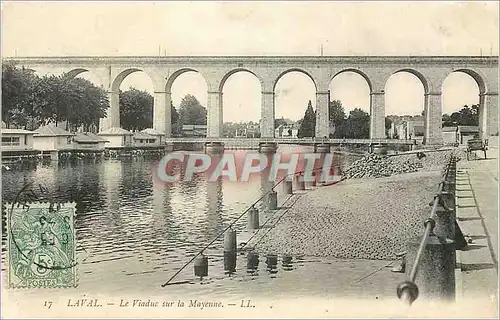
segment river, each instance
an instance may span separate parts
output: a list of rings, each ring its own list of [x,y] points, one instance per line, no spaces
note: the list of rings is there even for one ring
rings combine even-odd
[[[77,240],[77,253],[79,261],[79,283],[82,288],[116,289],[120,290],[136,284],[139,278],[145,288],[163,283],[205,245],[218,235],[257,199],[270,189],[272,183],[265,179],[252,179],[247,182],[231,182],[226,180],[210,182],[201,174],[190,180],[167,185],[155,178],[155,168],[159,160],[133,159],[57,164],[40,164],[33,170],[12,170],[4,172],[2,178],[2,198],[5,203],[13,200],[25,183],[42,184],[61,201],[75,201],[77,210],[76,224]],[[224,274],[222,260],[214,257],[211,261],[211,274]],[[311,151],[309,147],[287,146],[277,150],[283,154]],[[218,240],[208,249],[222,255],[222,240]],[[246,219],[241,219],[235,225],[235,230],[245,230]],[[178,280],[191,277],[192,265],[186,269],[186,275],[180,274]],[[343,167],[350,161],[351,157],[336,157]],[[279,201],[284,201],[285,197],[281,188],[277,188]],[[236,151],[240,155],[250,151]],[[1,239],[4,249],[5,239]]]

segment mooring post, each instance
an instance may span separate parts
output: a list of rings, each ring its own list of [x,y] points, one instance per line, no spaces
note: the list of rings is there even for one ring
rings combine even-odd
[[[287,194],[292,194],[293,192],[293,177],[288,176],[284,179],[283,183],[284,189],[284,193]]]
[[[236,231],[230,228],[226,232],[224,235],[224,269],[226,273],[231,274],[235,272],[236,265],[237,247],[237,242]]]
[[[305,190],[305,186],[304,175],[302,174],[297,174],[296,182],[297,186],[297,190]]]
[[[194,270],[195,276],[200,277],[200,280],[204,277],[208,276],[208,257],[205,256],[201,253],[194,261]]]
[[[277,192],[273,190],[271,190],[268,196],[268,209],[271,210],[277,210]]]
[[[252,230],[259,229],[260,224],[259,219],[259,210],[253,206],[249,209],[249,210],[247,214],[247,229]]]

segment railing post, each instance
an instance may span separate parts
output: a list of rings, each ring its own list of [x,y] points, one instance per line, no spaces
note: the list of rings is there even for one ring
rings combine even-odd
[[[455,245],[453,241],[444,237],[437,236],[433,233],[431,233],[422,254],[416,277],[415,283],[422,298],[428,300],[436,299],[443,300],[455,300]],[[407,264],[406,268],[408,276],[411,271],[422,239],[419,237],[409,241],[407,248]]]

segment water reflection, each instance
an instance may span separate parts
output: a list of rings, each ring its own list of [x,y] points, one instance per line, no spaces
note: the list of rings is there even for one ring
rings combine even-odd
[[[207,228],[205,229],[208,237],[212,238],[217,236],[224,228],[222,216],[223,210],[223,183],[222,178],[219,177],[216,181],[207,183],[206,200],[206,212]]]
[[[278,256],[275,254],[268,254],[266,257],[266,263],[267,267],[266,270],[272,275],[274,275],[279,272],[278,271],[277,265],[278,263]]]
[[[90,160],[79,160],[75,162],[40,164],[33,170],[28,169],[2,172],[2,198],[4,202],[13,201],[17,192],[27,183],[44,184],[53,195],[62,201],[75,201],[77,209],[76,223],[78,251],[86,257],[81,269],[80,285],[85,288],[114,285],[120,287],[130,282],[130,276],[147,273],[149,281],[133,284],[146,287],[159,285],[211,241],[257,199],[270,190],[273,184],[268,178],[269,170],[265,170],[258,179],[251,179],[247,182],[231,182],[224,178],[209,183],[205,175],[197,174],[192,180],[167,184],[156,178],[158,160],[138,159],[96,161]],[[241,266],[236,263],[237,256],[226,256],[224,265],[217,263],[210,272],[216,274],[226,271],[233,273],[240,268],[250,274],[256,275],[259,265],[259,256],[255,253],[249,253],[246,260],[240,259]],[[272,275],[278,272],[277,255],[269,255],[262,266]],[[223,239],[219,238],[208,250],[214,252],[223,252]],[[246,229],[246,219],[241,219],[232,226],[238,233]],[[168,168],[169,174],[184,173],[184,169],[178,163]],[[283,268],[289,268],[288,261],[283,259]],[[293,152],[293,148],[287,147],[282,153]],[[275,190],[282,193],[281,186]]]
[[[224,252],[224,268],[225,274],[231,275],[236,272],[237,253],[235,252]]]
[[[254,252],[249,252],[247,256],[247,273],[252,275],[256,275],[257,273],[258,268],[259,264],[259,257],[258,253]]]

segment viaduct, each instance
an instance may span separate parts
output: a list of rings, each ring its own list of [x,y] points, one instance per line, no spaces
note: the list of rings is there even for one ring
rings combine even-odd
[[[167,138],[171,137],[171,121],[170,117],[171,87],[176,78],[183,73],[189,71],[199,72],[206,80],[208,91],[208,137],[222,137],[223,107],[222,91],[225,81],[233,74],[240,71],[250,72],[260,80],[262,93],[260,130],[263,138],[274,138],[274,103],[275,87],[279,79],[288,72],[299,71],[310,77],[316,88],[316,137],[328,136],[329,125],[328,121],[329,87],[331,80],[338,74],[348,71],[358,73],[367,81],[370,91],[370,139],[385,138],[385,95],[384,90],[386,82],[391,75],[398,72],[408,72],[419,78],[423,85],[425,97],[425,144],[442,144],[441,124],[442,112],[442,83],[451,72],[463,72],[471,76],[477,83],[479,89],[480,119],[480,134],[484,137],[498,133],[498,89],[499,85],[498,64],[498,57],[462,56],[255,56],[206,56],[104,57],[20,57],[3,59],[34,70],[40,69],[53,70],[54,74],[66,72],[73,76],[86,72],[92,73],[100,79],[109,95],[110,107],[106,118],[100,120],[100,130],[120,126],[119,107],[119,87],[125,77],[134,72],[143,71],[151,78],[154,88],[154,112],[153,129],[165,133]]]

